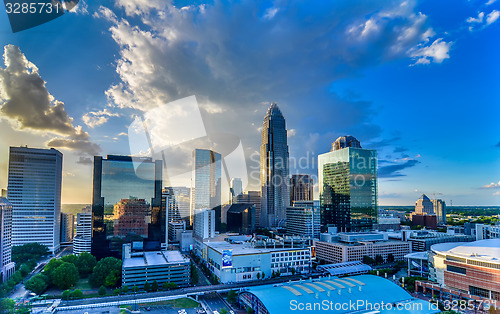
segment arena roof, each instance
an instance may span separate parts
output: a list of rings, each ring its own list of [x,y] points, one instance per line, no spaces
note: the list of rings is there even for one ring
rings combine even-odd
[[[350,313],[354,312],[361,313],[393,313],[397,311],[396,306],[402,307],[399,312],[406,313],[424,314],[441,312],[435,307],[426,301],[413,298],[409,293],[391,281],[374,275],[359,275],[340,279],[335,277],[324,277],[319,279],[299,281],[282,284],[266,285],[246,288],[241,297],[249,294],[257,297],[271,314],[277,313],[282,314],[299,312],[301,303],[304,311],[311,313]],[[307,311],[308,305],[313,307]],[[324,308],[325,304],[329,308]]]
[[[439,252],[440,254],[451,255],[464,258],[484,261],[496,263],[500,263],[500,239],[487,239],[471,242],[460,242],[446,243],[436,244],[431,246],[431,250],[435,252]]]

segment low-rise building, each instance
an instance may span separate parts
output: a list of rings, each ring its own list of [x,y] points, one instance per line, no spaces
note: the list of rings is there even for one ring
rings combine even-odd
[[[356,261],[362,261],[364,256],[368,256],[375,259],[378,254],[386,260],[390,254],[397,260],[403,260],[404,256],[411,252],[411,244],[407,242],[387,239],[387,235],[382,233],[371,233],[363,232],[361,233],[341,233],[328,236],[322,234],[321,241],[314,241],[314,245],[316,249],[317,258],[328,263],[338,263]]]
[[[470,235],[458,234],[452,234],[433,231],[425,230],[421,230],[417,231],[404,231],[404,239],[412,244],[412,251],[428,251],[432,245],[440,243],[455,242],[468,242],[475,241],[475,236]]]
[[[73,239],[73,254],[78,255],[83,252],[91,252],[92,236],[92,213],[90,207],[86,207],[81,213],[77,213],[77,218],[76,233]]]
[[[476,232],[476,240],[500,238],[500,224],[494,225],[476,224],[475,228]]]
[[[181,234],[186,228],[186,221],[182,220],[174,222],[169,222],[168,225],[168,235],[169,241],[174,242],[180,242]]]
[[[321,221],[319,204],[315,205],[311,200],[309,205],[304,202],[294,202],[294,207],[286,207],[286,233],[289,235],[300,235],[305,237],[314,238],[319,238],[320,231],[321,227]]]
[[[168,282],[177,284],[178,287],[185,287],[189,285],[190,281],[190,260],[178,251],[159,251],[143,252],[145,251],[135,252],[132,249],[132,244],[124,244],[122,252],[122,285],[126,285],[130,287],[136,286],[142,289],[146,281],[150,283],[157,281],[159,285]]]

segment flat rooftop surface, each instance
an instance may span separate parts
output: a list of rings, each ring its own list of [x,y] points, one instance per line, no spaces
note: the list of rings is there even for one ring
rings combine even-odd
[[[287,251],[300,250],[304,250],[307,248],[257,248],[253,247],[249,244],[245,243],[239,244],[241,243],[234,244],[224,241],[217,241],[213,242],[205,242],[206,245],[216,251],[222,254],[222,250],[232,250],[233,255],[263,254],[273,252]]]

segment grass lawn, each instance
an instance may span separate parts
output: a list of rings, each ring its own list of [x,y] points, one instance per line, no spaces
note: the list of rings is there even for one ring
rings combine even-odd
[[[167,300],[163,301],[145,304],[139,304],[140,306],[155,305],[165,305],[174,308],[196,308],[200,306],[201,305],[197,302],[191,299],[187,298],[181,298],[179,299]]]
[[[83,278],[85,279],[79,279],[79,280],[76,285],[76,289],[79,289],[83,291],[93,290],[93,288],[89,283],[87,278]]]

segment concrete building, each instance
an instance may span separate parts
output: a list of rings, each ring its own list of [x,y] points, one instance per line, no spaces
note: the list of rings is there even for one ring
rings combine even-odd
[[[168,215],[168,221],[173,222],[180,220],[186,221],[187,225],[191,225],[190,209],[191,203],[190,199],[191,195],[191,189],[187,187],[182,187],[165,187],[162,191],[162,197],[165,198],[165,205],[167,209]]]
[[[475,227],[476,233],[475,231],[476,236],[476,240],[491,239],[500,238],[500,224],[494,225],[476,224]]]
[[[336,227],[341,231],[370,231],[377,222],[377,154],[375,150],[363,149],[357,139],[351,136],[341,136],[332,145],[332,151],[318,156],[318,176],[321,207],[322,225]]]
[[[186,230],[182,232],[181,233],[179,247],[182,252],[190,252],[194,247],[193,230]]]
[[[81,213],[77,213],[76,232],[75,236],[73,239],[73,254],[78,255],[84,252],[91,252],[92,234],[92,213],[90,207],[85,207]]]
[[[416,200],[415,209],[415,213],[420,214],[426,214],[433,215],[434,213],[434,209],[433,204],[429,198],[424,194],[423,193],[417,201]]]
[[[376,230],[382,231],[395,230],[401,230],[401,225],[400,227],[401,222],[400,218],[392,215],[386,214],[381,214],[379,213],[377,224],[374,224],[373,229]]]
[[[169,222],[168,225],[169,241],[172,242],[178,242],[180,241],[181,233],[186,230],[186,222],[183,220],[175,222]]]
[[[314,238],[319,238],[320,231],[321,227],[321,223],[320,210],[319,206],[315,206],[312,201],[307,204],[303,204],[306,202],[294,202],[294,207],[288,207],[286,210],[286,231],[287,235],[300,235],[305,237]]]
[[[255,204],[234,204],[229,207],[227,214],[227,232],[236,232],[242,234],[252,234],[255,230],[256,221],[255,212]]]
[[[290,181],[290,206],[293,206],[293,201],[313,201],[313,187],[314,185],[312,177],[310,175],[302,174],[292,174]]]
[[[74,233],[74,218],[75,218],[73,214],[65,213],[61,213],[61,221],[60,238],[61,236],[60,242],[71,242],[73,241]]]
[[[215,210],[207,209],[197,209],[194,216],[194,232],[193,236],[199,239],[207,239],[215,237]]]
[[[178,251],[151,251],[147,252],[141,251],[134,251],[131,244],[124,244],[123,251],[122,266],[122,286],[126,285],[130,287],[136,286],[142,290],[146,281],[151,284],[156,280],[160,286],[165,282],[174,283],[179,287],[187,287],[190,283],[190,262],[189,258],[185,257]]]
[[[50,252],[57,252],[60,248],[60,228],[62,167],[63,157],[62,153],[54,149],[39,149],[24,147],[10,147],[8,183],[8,199],[13,207],[12,230],[12,246],[35,242],[46,245]]]
[[[428,229],[432,229],[436,231],[438,223],[437,220],[437,216],[433,214],[412,213],[410,215],[411,224],[414,226],[419,226],[424,227]]]
[[[204,242],[202,250],[198,253],[221,283],[237,282],[257,280],[263,273],[266,278],[270,278],[274,274],[280,273],[281,275],[290,274],[293,272],[306,274],[310,271],[312,259],[311,252],[311,248],[268,248],[256,247],[249,242],[243,241],[237,241],[240,243],[232,243],[225,241],[213,241],[209,242]]]
[[[230,188],[231,202],[234,202],[234,200],[237,196],[242,194],[243,193],[243,189],[242,182],[241,178],[232,178],[230,182]]]
[[[466,243],[445,243],[433,245],[430,251],[430,279],[450,289],[459,291],[463,294],[468,294],[485,299],[500,301],[500,239],[488,239]]]
[[[403,233],[403,240],[411,243],[411,247],[413,251],[417,252],[426,251],[430,250],[431,246],[435,244],[441,243],[456,242],[470,242],[475,240],[475,236],[470,235],[454,234],[450,234],[427,230],[422,230],[416,231],[404,230]]]
[[[328,263],[338,263],[356,261],[362,261],[364,256],[368,256],[375,259],[377,255],[381,255],[386,260],[391,253],[395,260],[403,260],[405,255],[411,252],[411,244],[403,241],[389,240],[386,234],[378,233],[370,233],[363,232],[359,233],[321,234],[321,241],[314,241],[314,245],[316,249],[317,258]]]
[[[256,226],[260,226],[261,204],[261,191],[247,191],[237,196],[235,201],[232,202],[235,204],[244,203],[249,204],[253,204],[255,205],[256,225]]]
[[[15,263],[11,260],[12,248],[12,224],[13,208],[9,201],[5,197],[0,197],[0,279],[2,279],[2,282],[6,282],[15,271]]]
[[[260,226],[268,228],[284,227],[284,222],[286,214],[286,207],[289,206],[289,153],[287,139],[286,121],[281,111],[275,102],[269,108],[264,119],[262,134],[262,142],[260,154],[261,180],[261,186],[262,196],[261,203]]]
[[[443,200],[439,199],[432,199],[431,201],[433,205],[434,213],[437,217],[437,223],[440,225],[444,225],[447,223],[446,212],[446,204]]]

